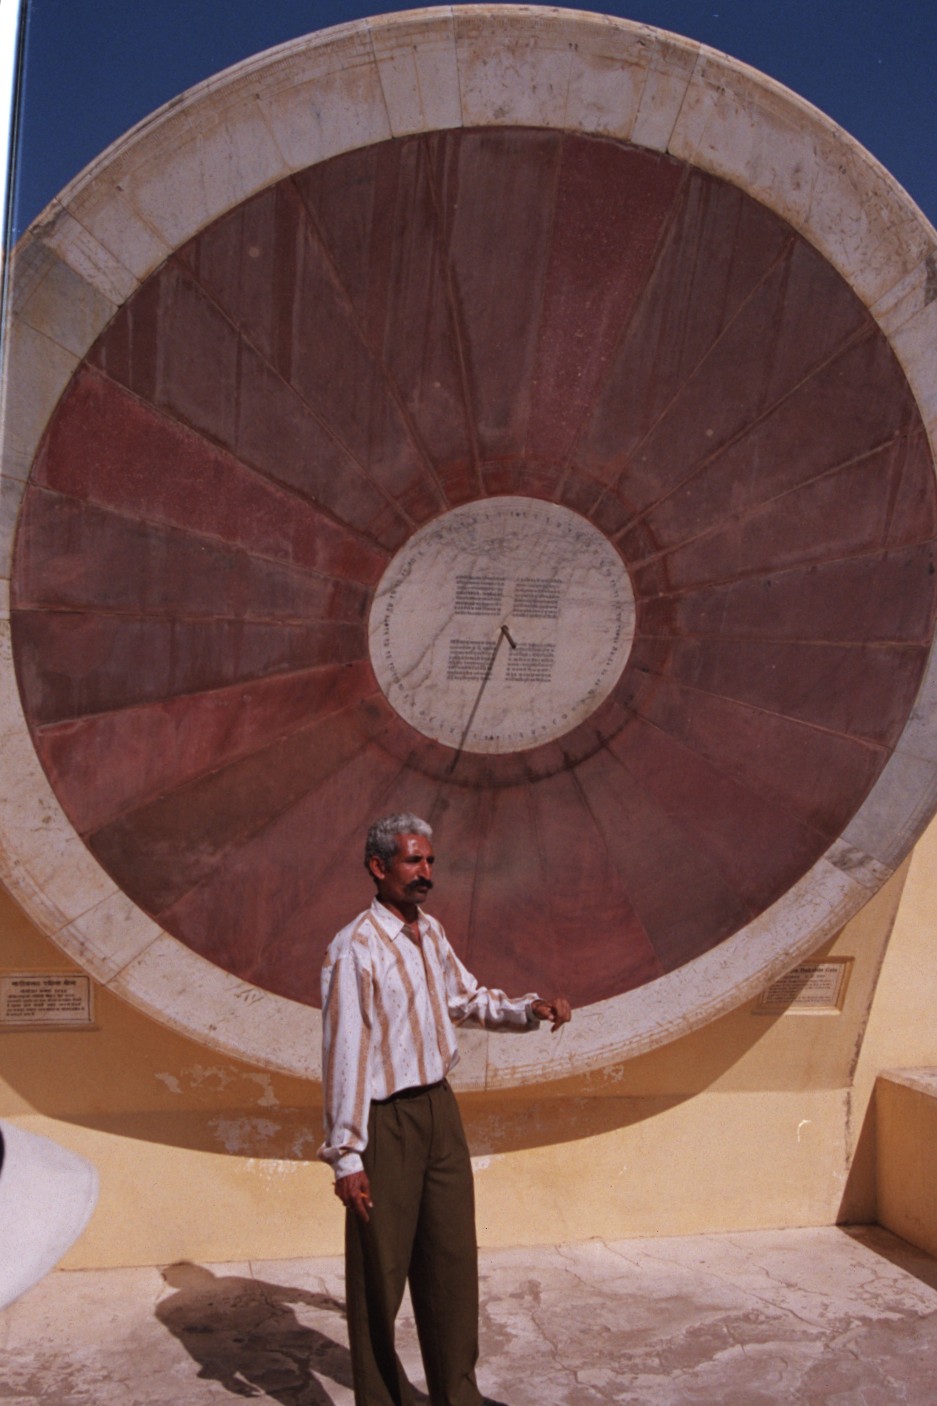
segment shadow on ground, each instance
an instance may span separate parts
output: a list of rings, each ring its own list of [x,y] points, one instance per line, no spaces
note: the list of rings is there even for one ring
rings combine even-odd
[[[892,1232],[876,1224],[864,1225],[844,1225],[839,1227],[845,1234],[905,1273],[912,1276],[930,1289],[937,1291],[937,1260],[924,1250],[898,1237]]]
[[[351,1365],[349,1349],[326,1333],[299,1321],[293,1306],[305,1306],[344,1317],[345,1304],[327,1295],[237,1275],[220,1276],[199,1265],[183,1261],[166,1267],[162,1277],[175,1292],[156,1304],[156,1318],[177,1338],[198,1366],[198,1378],[216,1381],[234,1395],[247,1398],[266,1397],[287,1406],[333,1406],[333,1399],[320,1377],[351,1390]],[[420,1393],[415,1393],[417,1401],[429,1400]]]

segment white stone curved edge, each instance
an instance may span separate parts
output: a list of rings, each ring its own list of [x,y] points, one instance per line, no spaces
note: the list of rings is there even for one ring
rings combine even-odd
[[[149,118],[107,150],[51,203],[17,248],[4,327],[0,409],[0,565],[3,661],[0,676],[0,737],[6,777],[0,796],[0,877],[42,929],[107,987],[178,1030],[259,1064],[315,1077],[319,1071],[319,1013],[241,983],[170,938],[122,895],[71,828],[39,766],[21,710],[11,664],[7,616],[10,547],[23,488],[45,425],[78,363],[115,311],[175,247],[249,196],[295,170],[391,136],[460,126],[531,125],[610,136],[671,154],[734,183],[787,220],[827,257],[870,309],[901,361],[934,444],[937,437],[937,304],[931,292],[937,235],[905,193],[869,154],[808,103],[746,66],[690,41],[623,20],[539,7],[476,5],[409,12],[324,31],[258,56],[204,83]],[[905,854],[937,807],[937,680],[933,656],[915,710],[891,760],[843,837],[785,897],[720,948],[639,991],[591,1006],[555,1040],[468,1039],[458,1082],[465,1088],[544,1080],[639,1053],[704,1023],[756,993],[854,915]]]

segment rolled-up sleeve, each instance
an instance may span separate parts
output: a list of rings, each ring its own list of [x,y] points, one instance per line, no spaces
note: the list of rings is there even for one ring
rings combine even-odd
[[[358,959],[354,950],[347,950],[332,960],[327,959],[322,972],[323,1046],[323,1082],[325,1139],[316,1156],[333,1167],[336,1179],[363,1170],[362,1153],[366,1145],[370,1095],[368,1079],[373,1010],[372,978],[369,967]]]

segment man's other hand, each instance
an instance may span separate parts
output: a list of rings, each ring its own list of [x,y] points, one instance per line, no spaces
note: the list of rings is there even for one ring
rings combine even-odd
[[[569,1001],[564,997],[556,997],[548,999],[542,998],[532,1002],[531,1008],[535,1016],[542,1021],[551,1020],[551,1031],[554,1032],[571,1019],[571,1007]]]
[[[352,1209],[356,1216],[366,1224],[369,1220],[368,1211],[373,1207],[368,1176],[362,1170],[337,1179],[334,1186],[335,1194],[347,1208]]]

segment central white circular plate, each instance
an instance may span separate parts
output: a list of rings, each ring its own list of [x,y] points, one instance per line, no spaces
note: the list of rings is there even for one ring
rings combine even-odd
[[[370,657],[380,686],[393,708],[423,735],[460,751],[500,753],[529,749],[560,737],[587,718],[610,693],[624,669],[634,635],[635,603],[628,572],[616,549],[591,523],[565,507],[530,498],[515,496],[482,500],[456,508],[417,531],[393,559],[376,590],[369,623]]]

